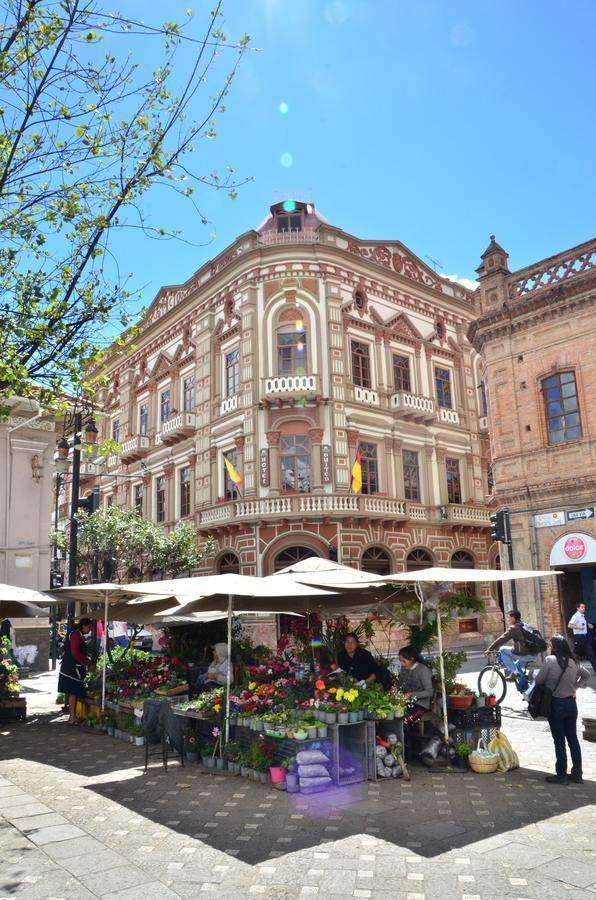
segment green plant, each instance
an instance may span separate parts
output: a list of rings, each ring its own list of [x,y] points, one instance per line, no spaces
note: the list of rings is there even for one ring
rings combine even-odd
[[[467,757],[471,753],[471,748],[470,744],[466,741],[457,741],[454,747],[456,755],[461,758]]]
[[[395,615],[400,617],[403,625],[407,626],[410,632],[409,641],[419,653],[425,651],[433,644],[437,637],[437,621],[436,614],[425,613],[426,620],[421,624],[419,620],[420,606],[418,599],[413,599],[394,606]],[[464,614],[469,615],[480,614],[484,612],[484,605],[480,599],[472,596],[465,589],[460,591],[443,594],[439,602],[439,608],[443,630],[455,618]]]
[[[445,688],[448,693],[454,684],[457,673],[467,658],[465,651],[444,651],[442,655],[443,657],[443,664],[445,676]],[[436,686],[440,689],[441,679],[439,655],[428,661],[433,675]]]
[[[125,731],[131,734],[131,729],[136,725],[136,719],[134,715],[126,714],[121,714],[119,718],[118,726],[120,730]]]
[[[64,705],[65,701],[65,694],[63,693],[57,693],[55,703],[60,706]]]
[[[144,736],[144,729],[141,723],[137,722],[127,729],[128,733],[134,737],[140,737]]]
[[[240,743],[236,741],[228,741],[225,747],[225,754],[227,758],[231,761],[235,762],[239,762],[242,752]]]
[[[183,742],[184,748],[186,752],[199,752],[200,747],[200,743],[196,735],[192,732],[188,732],[183,735]]]
[[[361,705],[367,712],[380,718],[386,717],[394,710],[394,704],[389,695],[385,693],[381,685],[376,683],[372,683],[366,689],[361,692]]]
[[[284,768],[288,770],[294,765],[295,761],[295,756],[287,756],[280,762],[280,767]]]

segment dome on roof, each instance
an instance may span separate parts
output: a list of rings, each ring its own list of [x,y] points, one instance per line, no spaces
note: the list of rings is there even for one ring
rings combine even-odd
[[[286,200],[273,204],[266,218],[255,230],[261,234],[271,231],[288,230],[307,230],[314,231],[322,224],[329,224],[327,219],[315,209],[314,204],[287,198]],[[295,220],[293,225],[291,219]]]

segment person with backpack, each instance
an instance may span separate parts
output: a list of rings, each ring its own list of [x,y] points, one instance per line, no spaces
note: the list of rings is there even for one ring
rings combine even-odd
[[[576,689],[586,686],[590,676],[588,670],[579,664],[569,647],[567,640],[563,635],[554,635],[551,640],[551,655],[546,656],[544,663],[534,677],[534,686],[543,685],[551,691],[550,708],[548,720],[555,747],[556,761],[555,774],[545,778],[546,782],[565,784],[570,780],[579,784],[583,784],[581,750],[577,734],[577,716]],[[566,742],[569,747],[572,764],[570,776],[567,775],[567,763]]]
[[[521,613],[517,610],[510,610],[508,614],[510,627],[485,650],[486,655],[500,648],[501,655],[506,673],[513,680],[522,674],[523,667],[534,660],[538,654],[546,650],[546,643],[538,631],[521,622]],[[510,641],[513,641],[513,647],[502,646]]]

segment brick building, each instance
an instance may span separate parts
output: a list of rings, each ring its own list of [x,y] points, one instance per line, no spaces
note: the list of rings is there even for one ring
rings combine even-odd
[[[590,616],[596,623],[596,557],[595,426],[591,420],[596,408],[596,340],[594,310],[596,295],[596,239],[514,272],[509,271],[506,252],[492,237],[478,270],[480,284],[479,315],[468,331],[470,339],[483,358],[483,378],[486,390],[494,485],[494,503],[510,509],[515,563],[517,568],[563,569],[564,575],[557,580],[544,578],[539,584],[520,582],[517,589],[521,612],[551,633],[564,627],[579,598],[587,601]]]
[[[202,535],[214,535],[217,550],[206,571],[268,574],[306,555],[320,555],[379,573],[437,564],[482,567],[492,564],[499,548],[491,545],[488,527],[488,440],[478,355],[465,336],[474,314],[474,294],[461,285],[442,279],[398,241],[361,241],[328,224],[310,204],[289,201],[273,206],[262,226],[243,235],[183,284],[159,290],[129,355],[114,354],[107,366],[108,384],[98,401],[106,413],[101,428],[120,443],[120,453],[108,460],[107,473],[128,472],[138,479],[101,478],[103,503],[132,504],[167,527],[180,520],[194,520]],[[485,617],[461,620],[459,630],[471,638],[501,630],[502,616],[495,596],[481,588],[487,609]],[[359,449],[363,468],[363,493],[350,493],[350,471]],[[225,468],[224,456],[243,477],[240,491],[234,486]],[[84,466],[87,490],[93,483],[93,466]]]

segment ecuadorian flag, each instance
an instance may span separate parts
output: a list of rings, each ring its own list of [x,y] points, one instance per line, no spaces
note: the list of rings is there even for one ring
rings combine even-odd
[[[230,479],[234,485],[240,485],[242,481],[241,477],[230,460],[224,454],[223,459],[227,474]]]
[[[362,488],[362,475],[361,452],[359,447],[357,453],[351,472],[351,489],[353,493],[359,493]]]

